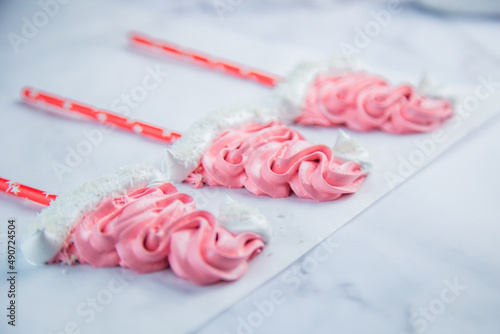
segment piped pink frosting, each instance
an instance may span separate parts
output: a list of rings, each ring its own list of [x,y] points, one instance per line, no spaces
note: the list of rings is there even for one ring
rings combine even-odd
[[[72,232],[65,246],[50,262],[80,263],[100,267],[120,266],[131,269],[138,273],[153,272],[171,267],[176,275],[202,285],[208,284],[223,280],[230,281],[238,279],[246,272],[248,261],[263,250],[264,242],[260,236],[249,231],[235,235],[218,225],[214,216],[207,211],[196,211],[194,199],[187,194],[179,193],[173,184],[166,183],[158,187],[141,188],[122,197],[106,199],[93,211],[85,216]]]
[[[402,85],[394,88],[386,81],[371,75],[363,73],[352,73],[333,77],[331,76],[319,75],[309,89],[302,112],[296,119],[297,123],[306,125],[335,126],[344,125],[354,130],[361,131],[369,131],[377,129],[396,134],[427,132],[437,129],[443,122],[451,117],[453,113],[452,105],[449,100],[422,96],[412,86]]]
[[[199,187],[200,181],[210,186],[223,186],[231,188],[240,188],[244,187],[254,194],[259,195],[267,195],[275,198],[288,197],[291,192],[302,198],[314,199],[318,201],[328,201],[337,199],[344,194],[355,193],[366,176],[357,162],[344,162],[336,158],[329,147],[322,145],[314,145],[306,141],[301,134],[279,122],[274,121],[264,125],[255,123],[251,123],[241,128],[231,130],[221,133],[204,153],[199,166],[185,181]]]

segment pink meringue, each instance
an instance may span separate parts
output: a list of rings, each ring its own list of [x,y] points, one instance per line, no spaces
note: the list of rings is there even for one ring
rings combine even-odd
[[[452,104],[449,100],[422,96],[412,86],[402,85],[395,88],[385,81],[369,74],[361,73],[351,73],[335,76],[318,75],[308,90],[305,103],[301,113],[294,121],[300,124],[326,126],[335,126],[344,125],[351,129],[359,131],[368,131],[379,129],[386,132],[398,134],[428,132],[436,129],[453,114]]]
[[[264,125],[257,123],[250,123],[244,126],[223,132],[216,138],[202,156],[200,166],[184,181],[198,185],[200,174],[202,182],[210,186],[225,186],[231,188],[239,188],[244,187],[254,194],[259,195],[266,195],[277,198],[290,196],[291,191],[301,198],[314,199],[318,201],[328,201],[337,199],[344,194],[348,194],[356,192],[366,176],[366,172],[362,171],[359,163],[353,161],[345,162],[335,157],[329,147],[322,145],[314,145],[306,141],[301,134],[277,121],[272,121]]]
[[[76,225],[62,249],[49,263],[57,262],[90,264],[94,267],[120,266],[131,269],[138,273],[146,273],[165,269],[170,266],[176,275],[202,285],[213,283],[222,280],[230,281],[238,279],[246,272],[248,261],[263,250],[264,242],[261,236],[252,232],[244,232],[233,234],[217,224],[215,217],[206,211],[197,211],[192,197],[177,191],[176,187],[168,182],[157,187],[144,187],[120,197],[107,199],[101,202],[94,211],[88,214]]]

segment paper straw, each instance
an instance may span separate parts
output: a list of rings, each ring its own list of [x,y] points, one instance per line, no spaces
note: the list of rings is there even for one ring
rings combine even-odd
[[[70,112],[86,116],[101,123],[113,125],[125,130],[160,140],[170,144],[182,136],[180,133],[175,132],[140,121],[132,120],[118,114],[94,108],[94,107],[77,102],[49,93],[40,91],[30,87],[24,87],[21,94],[24,101],[28,102],[37,106],[48,107],[65,112]]]
[[[264,71],[253,69],[224,60],[216,59],[209,56],[198,51],[185,49],[179,46],[169,42],[152,38],[146,35],[133,32],[129,36],[129,40],[131,45],[154,52],[159,52],[164,55],[185,61],[190,61],[198,65],[222,72],[245,79],[254,81],[260,84],[275,87],[279,81],[283,81],[285,79],[273,74],[264,73]]]
[[[57,196],[34,188],[32,188],[10,180],[2,178],[0,178],[0,191],[2,191],[13,196],[25,198],[34,202],[44,205],[48,206],[51,202],[55,200]]]

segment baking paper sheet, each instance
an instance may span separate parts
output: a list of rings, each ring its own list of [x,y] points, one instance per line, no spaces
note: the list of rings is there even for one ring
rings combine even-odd
[[[165,145],[120,131],[102,132],[104,139],[66,173],[58,177],[54,170],[54,162],[61,163],[87,139],[85,133],[102,130],[97,124],[46,114],[19,103],[19,89],[26,84],[104,108],[119,105],[134,118],[182,131],[194,120],[217,108],[266,99],[270,92],[268,88],[187,65],[142,54],[127,47],[125,34],[133,29],[161,37],[284,75],[300,60],[328,56],[284,43],[269,43],[257,38],[207,26],[192,19],[187,21],[178,16],[139,9],[129,3],[118,7],[102,5],[98,14],[90,4],[74,2],[68,5],[16,53],[5,40],[1,54],[0,103],[2,109],[0,138],[1,176],[60,195],[84,182],[117,169],[121,165],[144,162],[159,166]],[[460,90],[468,105],[438,133],[402,136],[396,136],[378,132],[354,135],[372,153],[374,169],[356,194],[333,202],[319,203],[294,197],[279,199],[255,196],[242,189],[205,188],[196,190],[187,185],[179,185],[179,189],[194,196],[200,208],[216,213],[219,202],[227,195],[259,208],[272,222],[274,238],[262,254],[251,262],[247,274],[237,282],[201,287],[175,277],[169,270],[145,275],[137,275],[119,268],[92,269],[88,266],[67,267],[58,265],[34,267],[26,263],[18,248],[17,254],[18,288],[18,325],[12,332],[60,333],[80,330],[84,333],[109,332],[183,332],[194,330],[275,275],[378,199],[430,162],[434,158],[498,112],[499,96],[477,99],[473,90],[484,83],[479,80]],[[18,237],[42,207],[1,194],[0,199],[1,227],[11,218],[16,220]],[[123,96],[131,93],[150,72],[160,73],[157,88],[147,92],[147,97],[131,106],[125,104]],[[333,146],[338,129],[296,127],[312,142]],[[2,13],[1,36],[20,29],[19,17],[40,10],[33,4],[16,10],[10,18]],[[389,69],[372,66],[373,72],[380,73],[396,82],[417,78],[411,73],[391,73]],[[5,268],[5,227],[2,233],[2,268]],[[113,21],[113,17],[131,18]]]

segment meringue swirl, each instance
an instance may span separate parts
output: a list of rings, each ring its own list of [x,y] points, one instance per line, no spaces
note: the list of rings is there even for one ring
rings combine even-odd
[[[292,191],[299,197],[324,201],[328,201],[337,199],[344,194],[355,193],[367,174],[361,170],[360,164],[352,161],[348,162],[335,158],[330,148],[323,145],[314,145],[306,141],[301,134],[277,121],[273,121],[266,124],[250,123],[243,127],[234,129],[221,133],[205,152],[197,169],[185,181],[199,186],[199,174],[203,183],[212,186],[225,186],[231,188],[244,188],[257,195],[267,195],[275,198],[288,197]]]
[[[395,88],[384,80],[365,73],[353,73],[336,76],[318,75],[308,90],[306,100],[302,112],[295,120],[298,124],[328,126],[345,125],[349,128],[359,131],[368,131],[376,129],[396,134],[427,132],[437,129],[443,122],[451,117],[453,113],[452,105],[449,100],[422,96],[412,86],[402,85]]]
[[[178,192],[174,185],[166,183],[156,187],[145,187],[132,192],[122,197],[107,199],[103,201],[75,227],[63,248],[50,262],[57,262],[90,264],[94,267],[120,266],[131,269],[138,273],[146,273],[165,269],[170,266],[176,275],[202,285],[213,283],[222,280],[230,281],[238,279],[246,272],[248,261],[263,250],[264,244],[261,236],[252,232],[244,232],[234,235],[217,224],[215,217],[207,211],[197,211],[192,196]]]

